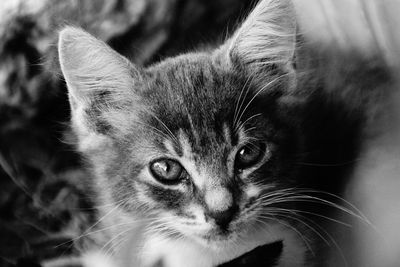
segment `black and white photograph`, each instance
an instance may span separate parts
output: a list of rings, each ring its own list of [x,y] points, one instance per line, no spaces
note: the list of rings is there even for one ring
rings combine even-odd
[[[400,0],[0,0],[0,267],[400,267]]]

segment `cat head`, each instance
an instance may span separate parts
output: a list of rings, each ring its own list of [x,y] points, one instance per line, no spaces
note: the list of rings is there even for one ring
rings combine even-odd
[[[61,67],[68,87],[72,116],[72,126],[78,138],[78,148],[90,161],[101,187],[109,202],[113,203],[129,215],[141,212],[162,222],[162,228],[184,236],[211,243],[232,238],[253,230],[268,221],[265,214],[267,194],[286,187],[295,180],[293,161],[301,142],[296,126],[288,116],[290,107],[287,103],[296,87],[296,75],[293,62],[296,42],[294,13],[289,1],[266,0],[260,3],[229,40],[213,52],[186,54],[165,60],[147,68],[138,68],[105,44],[80,29],[66,28],[60,33],[59,52]]]

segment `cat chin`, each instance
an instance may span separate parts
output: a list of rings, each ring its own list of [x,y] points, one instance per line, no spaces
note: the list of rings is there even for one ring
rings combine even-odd
[[[255,231],[256,227],[251,227],[255,225],[245,225],[234,224],[226,230],[220,230],[219,228],[211,227],[206,230],[197,232],[186,229],[185,230],[177,228],[176,230],[180,232],[184,236],[187,241],[195,242],[199,246],[218,252],[226,250],[234,250],[242,244],[251,244],[255,243],[258,245],[263,245],[275,242],[283,237],[280,235],[271,235],[266,229],[260,228]],[[276,228],[272,223],[269,227]],[[281,230],[281,226],[277,227]],[[275,231],[276,234],[279,231]]]
[[[214,236],[210,235],[198,236],[191,236],[190,238],[200,245],[216,251],[221,250],[225,250],[223,249],[228,248],[238,241],[238,239],[239,239],[237,234],[231,233],[233,234],[227,235],[218,235]]]
[[[293,258],[286,255],[295,255],[296,261],[303,262],[304,248],[299,242],[297,234],[290,231],[279,225],[275,225],[271,224],[265,231],[255,231],[238,234],[227,235],[220,237],[206,238],[199,236],[195,236],[180,238],[173,238],[159,235],[147,236],[143,243],[137,241],[138,236],[134,235],[127,239],[126,243],[122,245],[112,259],[103,253],[97,252],[87,253],[83,258],[82,262],[84,267],[114,267],[137,266],[147,267],[156,266],[161,261],[163,267],[212,267],[232,260],[258,247],[278,241],[283,241],[284,245],[284,250],[278,266],[292,266],[293,262]],[[135,256],[142,255],[143,258],[136,258]]]

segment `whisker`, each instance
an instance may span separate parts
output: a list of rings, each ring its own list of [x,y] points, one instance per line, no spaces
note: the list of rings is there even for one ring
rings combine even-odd
[[[303,202],[319,204],[324,204],[331,207],[335,208],[355,217],[359,219],[364,222],[366,222],[363,217],[344,207],[324,199],[321,199],[317,197],[307,196],[286,196],[275,200],[272,204],[277,204],[295,202]]]
[[[286,214],[289,212],[287,211],[273,210],[273,209],[267,212],[269,213],[267,214],[271,214],[279,216],[283,218],[286,218],[294,220],[304,225],[308,228],[319,237],[329,246],[330,246],[329,242],[327,241],[325,237],[322,236],[320,232],[319,232],[313,227],[299,218],[296,217],[297,214],[290,215]],[[291,212],[290,214],[292,214]]]
[[[240,121],[243,115],[246,111],[247,109],[257,96],[272,84],[274,83],[283,77],[289,75],[287,74],[283,74],[269,82],[256,92],[254,96],[252,97],[244,108],[241,112],[239,117],[238,120],[239,121]]]
[[[154,114],[152,114],[153,119],[154,118],[167,130],[168,136],[170,136],[174,142],[178,145],[179,145],[179,143],[178,139],[173,133],[165,124],[165,123]]]
[[[104,215],[88,228],[79,236],[73,239],[66,242],[64,242],[54,247],[56,248],[58,247],[74,241],[78,240],[83,237],[88,235],[89,231],[95,227],[106,218],[116,210],[123,204],[123,202],[122,200],[115,203],[119,203],[118,204]],[[70,247],[74,244],[72,243],[69,247]]]
[[[318,232],[322,231],[323,235],[324,233],[330,241],[335,247],[339,253],[345,265],[343,266],[348,266],[348,263],[343,251],[338,244],[334,238],[324,229],[318,224],[312,220],[306,217],[291,211],[292,210],[285,210],[281,212],[285,215],[282,216],[287,216],[285,213],[289,212],[294,215],[287,218],[292,219],[298,221],[303,224],[316,234],[329,246],[330,246],[329,241]],[[306,220],[313,225],[319,229],[319,231],[315,229],[307,223],[303,221]],[[279,213],[279,211],[272,211],[272,213],[277,212]],[[296,216],[300,217],[301,218],[296,218]]]
[[[132,229],[134,228],[130,228],[128,229],[123,231],[116,235],[103,245],[101,249],[100,250],[100,251],[104,251],[109,244],[112,244],[113,241],[117,239],[124,234],[129,232],[134,230]]]
[[[356,211],[359,215],[363,217],[363,218],[369,225],[374,227],[374,226],[369,220],[365,214],[363,214],[363,212],[353,204],[345,199],[335,194],[330,193],[328,192],[310,189],[305,188],[305,189],[300,188],[297,190],[300,190],[302,192],[309,193],[313,193],[325,195],[335,198],[343,202],[348,205]]]
[[[152,130],[151,132],[157,136],[162,138],[163,139],[168,139],[172,138],[173,141],[175,141],[175,138],[170,136],[169,134],[159,129],[158,128],[146,123],[140,122],[135,122],[140,125],[141,125],[147,129],[148,130]]]
[[[318,163],[300,162],[296,162],[296,164],[301,165],[308,166],[325,167],[337,167],[344,166],[355,163],[356,162],[361,160],[361,158],[359,158],[349,161],[337,163]]]
[[[305,202],[321,204],[327,205],[342,211],[359,219],[369,225],[374,227],[368,219],[355,205],[336,195],[327,192],[319,191],[311,189],[297,188],[287,188],[285,189],[277,190],[272,193],[266,194],[260,197],[260,201],[264,201],[264,206],[268,205],[284,203],[295,202]],[[343,206],[328,200],[316,196],[308,195],[304,193],[322,194],[330,197],[335,198],[343,202],[352,209],[347,208]]]
[[[249,81],[250,81],[250,85],[251,84],[255,77],[255,75],[250,75],[246,80],[246,81],[243,87],[242,88],[238,99],[237,106],[235,109],[233,125],[235,130],[238,122],[239,122],[238,117],[240,111],[247,95],[249,93],[250,87],[251,86],[247,86]],[[246,88],[246,91],[242,99],[241,98],[245,88]],[[240,105],[239,107],[239,103],[240,101]]]
[[[255,114],[246,119],[245,121],[240,124],[243,125],[244,125],[248,122],[254,118],[255,118],[262,115],[262,113],[259,113]]]
[[[315,253],[312,248],[310,244],[308,239],[297,229],[289,224],[283,223],[282,220],[280,220],[273,216],[261,215],[259,216],[262,218],[267,219],[275,221],[280,224],[286,227],[292,229],[295,233],[299,234],[298,235],[303,241],[307,248],[313,255],[315,258]],[[261,220],[259,222],[266,224],[267,223]]]
[[[112,226],[104,227],[104,228],[89,232],[85,232],[85,233],[79,236],[67,241],[57,245],[54,248],[64,245],[68,243],[77,241],[78,240],[87,236],[88,236],[106,231],[117,227],[130,225],[133,224],[138,223],[142,223],[147,220],[142,219],[140,220],[132,221],[116,224],[110,225]],[[149,218],[148,220],[150,220]]]

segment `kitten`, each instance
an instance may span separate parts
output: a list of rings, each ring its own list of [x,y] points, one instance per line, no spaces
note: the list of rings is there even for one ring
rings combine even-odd
[[[354,84],[359,82],[331,69],[342,64],[333,55],[330,61],[320,60],[317,49],[302,50],[292,4],[287,0],[265,0],[260,2],[230,39],[213,51],[185,54],[164,60],[145,69],[135,66],[105,44],[82,30],[69,27],[61,31],[59,41],[59,56],[62,71],[68,87],[73,129],[78,139],[77,148],[87,159],[95,177],[94,184],[103,216],[99,221],[108,236],[83,262],[90,266],[107,265],[105,258],[111,255],[112,266],[174,266],[211,267],[227,262],[265,244],[283,242],[282,253],[273,266],[317,266],[319,248],[317,231],[301,215],[324,212],[335,205],[329,195],[314,195],[314,189],[330,189],[332,193],[337,193],[351,164],[329,168],[314,167],[353,161],[358,143],[358,136],[364,123],[363,104],[355,105],[352,101]],[[341,87],[341,97],[334,99],[331,92]],[[367,91],[376,85],[366,83],[359,87]],[[361,62],[353,55],[349,61],[359,66]],[[371,72],[368,65],[358,73]],[[100,263],[91,263],[91,259],[97,259]]]

